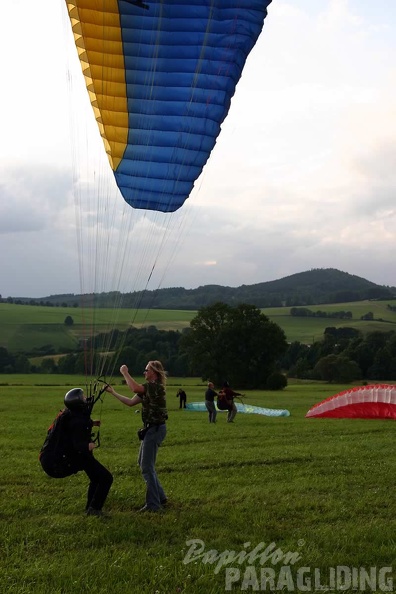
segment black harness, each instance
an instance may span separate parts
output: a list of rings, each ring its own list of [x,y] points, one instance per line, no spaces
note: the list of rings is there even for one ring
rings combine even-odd
[[[102,375],[88,385],[86,402],[89,413],[91,415],[94,405],[100,400],[101,404],[100,417],[101,418],[103,403],[102,395],[105,393],[107,388],[109,384]],[[96,444],[96,447],[100,447],[100,428],[98,428],[96,434],[92,433],[92,442]],[[99,384],[103,384],[102,388]]]

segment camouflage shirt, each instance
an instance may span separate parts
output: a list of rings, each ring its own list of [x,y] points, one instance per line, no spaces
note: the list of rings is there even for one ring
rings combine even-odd
[[[160,382],[148,382],[144,384],[144,393],[142,396],[142,419],[144,423],[157,424],[165,422],[168,417],[166,405],[166,395],[165,388]]]

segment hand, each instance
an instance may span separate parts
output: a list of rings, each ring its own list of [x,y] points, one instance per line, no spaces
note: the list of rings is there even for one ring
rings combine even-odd
[[[107,385],[105,389],[105,391],[112,394],[113,395],[115,395],[115,391],[113,387],[109,385]]]
[[[122,365],[120,368],[120,372],[123,376],[124,375],[128,373],[128,367],[126,365]]]
[[[96,444],[97,443],[91,442],[89,444],[89,450],[90,452],[97,447]]]

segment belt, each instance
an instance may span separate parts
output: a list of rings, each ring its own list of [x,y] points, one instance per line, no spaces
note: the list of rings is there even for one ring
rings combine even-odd
[[[145,426],[147,428],[157,427],[167,424],[164,422],[160,422],[162,423],[146,423]]]

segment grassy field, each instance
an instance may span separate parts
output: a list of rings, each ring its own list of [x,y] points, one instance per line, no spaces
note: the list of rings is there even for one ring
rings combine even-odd
[[[309,344],[322,339],[325,328],[330,326],[355,328],[363,333],[374,331],[390,331],[396,329],[396,313],[388,309],[387,305],[396,305],[395,301],[362,301],[353,303],[331,304],[307,307],[312,311],[323,311],[329,313],[343,311],[350,311],[353,319],[345,320],[334,318],[310,318],[292,317],[290,314],[290,308],[271,308],[262,310],[271,320],[275,322],[285,331],[288,341],[298,341]],[[372,312],[374,316],[374,321],[363,321],[360,318],[369,312]]]
[[[28,306],[0,303],[0,325],[1,331],[0,344],[12,352],[20,352],[39,348],[44,345],[52,345],[58,350],[65,350],[75,348],[80,338],[90,336],[93,330],[95,334],[109,332],[115,328],[124,330],[131,325],[138,327],[154,325],[159,329],[170,330],[180,330],[189,326],[190,321],[197,313],[193,311],[173,310],[148,310],[108,309],[68,308],[53,308],[41,306]],[[64,326],[64,322],[67,316],[71,316],[74,322],[71,327]]]
[[[247,392],[248,403],[291,411],[290,417],[275,418],[238,414],[234,424],[226,424],[224,414],[219,412],[217,425],[208,425],[206,414],[178,410],[177,388],[182,384],[190,401],[203,400],[204,386],[198,379],[169,378],[168,386],[169,419],[167,437],[159,452],[157,469],[171,503],[164,515],[140,515],[136,512],[144,502],[144,485],[136,463],[140,415],[106,395],[103,404],[98,403],[92,417],[102,419],[101,446],[95,456],[113,472],[114,483],[107,502],[108,519],[86,518],[83,512],[87,480],[83,473],[63,480],[48,479],[36,460],[47,428],[62,405],[63,394],[72,385],[84,384],[82,378],[35,376],[2,376],[0,386],[2,470],[1,532],[2,558],[0,569],[1,591],[8,594],[128,594],[132,593],[155,594],[216,594],[226,591],[265,591],[260,583],[254,588],[254,577],[263,567],[274,573],[266,591],[323,591],[323,585],[330,583],[330,591],[395,591],[381,589],[377,578],[382,568],[393,566],[393,573],[383,570],[385,578],[396,580],[395,499],[394,488],[396,461],[394,421],[304,419],[310,406],[346,387],[314,383],[294,383],[281,392]],[[244,560],[238,553],[252,552],[257,547],[262,551]],[[377,574],[367,583],[362,578],[372,567]],[[331,581],[335,572],[341,580],[338,586]],[[267,546],[273,547],[265,558],[263,551]],[[125,385],[118,388],[127,395]]]
[[[0,344],[12,352],[21,352],[51,344],[59,353],[75,347],[79,339],[91,335],[92,327],[95,333],[108,332],[115,327],[123,330],[131,324],[137,327],[155,325],[158,329],[171,330],[181,330],[189,326],[191,319],[196,315],[196,311],[170,310],[134,310],[120,309],[116,311],[109,309],[53,308],[37,306],[28,306],[0,303]],[[325,328],[329,326],[357,328],[363,332],[376,331],[388,331],[396,329],[396,313],[387,308],[388,302],[376,301],[366,301],[353,303],[323,305],[309,307],[313,311],[321,310],[326,312],[343,311],[351,311],[353,316],[351,320],[320,318],[309,318],[291,317],[289,308],[265,308],[262,312],[283,329],[289,342],[298,341],[309,344],[322,338]],[[371,321],[363,321],[359,318],[371,311],[375,319]],[[67,316],[72,316],[74,323],[72,327],[65,327],[64,322]],[[396,301],[388,301],[392,305],[396,305]]]

